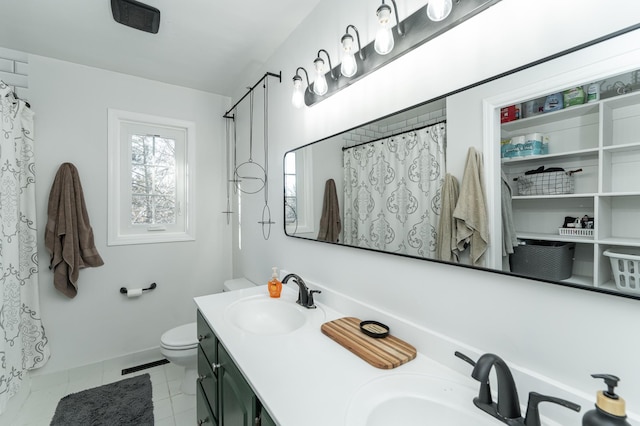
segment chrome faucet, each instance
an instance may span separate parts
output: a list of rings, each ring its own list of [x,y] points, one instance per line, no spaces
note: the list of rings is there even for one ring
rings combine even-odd
[[[454,355],[474,366],[471,376],[481,383],[478,397],[474,398],[473,402],[479,408],[502,422],[512,426],[541,426],[538,406],[542,402],[552,402],[573,410],[579,412],[581,407],[576,404],[566,400],[533,392],[529,393],[527,412],[525,418],[522,417],[515,382],[507,365],[499,356],[492,354],[484,354],[475,362],[465,355],[456,351]],[[489,374],[495,365],[498,388],[498,403],[493,403],[489,383]]]
[[[315,309],[313,294],[322,292],[318,290],[311,290],[307,287],[302,278],[295,274],[290,273],[283,278],[282,283],[285,284],[291,279],[293,279],[293,282],[297,284],[299,288],[298,298],[296,302],[302,306],[308,309]]]

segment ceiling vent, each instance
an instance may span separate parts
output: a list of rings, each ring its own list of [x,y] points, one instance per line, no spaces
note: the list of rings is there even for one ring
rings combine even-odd
[[[114,20],[124,25],[143,31],[155,34],[158,32],[160,21],[160,10],[134,0],[111,0],[111,7]]]

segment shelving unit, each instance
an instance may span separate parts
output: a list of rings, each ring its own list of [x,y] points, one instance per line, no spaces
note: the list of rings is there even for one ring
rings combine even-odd
[[[640,248],[640,180],[637,173],[640,168],[640,93],[630,93],[594,102],[501,124],[501,138],[506,139],[535,132],[542,133],[549,138],[549,155],[502,159],[502,169],[512,183],[513,194],[512,205],[518,238],[576,243],[573,274],[566,282],[618,291],[613,278],[609,258],[602,253],[609,248]],[[514,178],[540,166],[563,168],[567,170],[583,169],[575,175],[575,190],[573,194],[540,196],[518,196]],[[563,223],[565,216],[581,217],[585,215],[594,217],[595,229],[592,237],[578,237],[559,235],[558,229]]]

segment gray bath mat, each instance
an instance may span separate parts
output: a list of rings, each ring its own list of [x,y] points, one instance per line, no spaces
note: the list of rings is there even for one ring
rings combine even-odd
[[[65,396],[59,402],[50,425],[55,426],[142,426],[154,426],[154,419],[152,397],[152,388],[149,374],[145,374]]]

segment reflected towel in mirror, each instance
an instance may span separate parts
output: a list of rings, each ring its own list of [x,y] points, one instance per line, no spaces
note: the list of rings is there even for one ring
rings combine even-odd
[[[448,173],[445,176],[442,191],[442,200],[440,221],[438,226],[437,241],[437,256],[439,260],[457,263],[459,260],[457,248],[457,241],[456,220],[454,220],[453,215],[459,196],[459,183],[455,176]]]
[[[459,252],[465,251],[466,246],[470,245],[470,255],[473,265],[479,265],[482,257],[487,249],[489,236],[487,212],[482,180],[483,170],[483,161],[482,154],[476,151],[475,147],[469,147],[459,197],[453,216],[456,221],[457,247]]]
[[[338,242],[341,229],[341,223],[340,212],[336,188],[335,181],[332,179],[328,179],[325,184],[325,188],[323,200],[323,205],[319,231],[317,238],[318,241]]]

